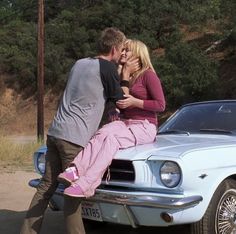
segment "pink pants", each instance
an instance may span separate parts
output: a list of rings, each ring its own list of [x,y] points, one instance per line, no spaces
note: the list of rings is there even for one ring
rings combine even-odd
[[[100,129],[96,133],[91,139],[85,148],[76,157],[72,163],[76,166],[79,174],[79,179],[75,183],[79,185],[83,192],[86,197],[92,196],[95,192],[95,190],[101,183],[102,177],[105,172],[107,168],[111,163],[116,153],[120,149],[124,149],[132,146],[144,144],[148,143],[152,143],[155,139],[157,131],[155,125],[150,123],[146,120],[127,120],[123,121],[115,121],[105,125]]]

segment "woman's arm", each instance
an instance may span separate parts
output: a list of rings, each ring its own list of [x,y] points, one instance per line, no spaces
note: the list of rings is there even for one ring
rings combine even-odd
[[[144,81],[146,89],[147,89],[148,95],[148,96],[152,98],[147,100],[142,100],[134,97],[131,95],[125,95],[126,99],[122,100],[120,100],[116,103],[119,108],[123,109],[129,107],[136,107],[138,108],[156,112],[161,112],[165,110],[165,100],[160,80],[159,79],[155,73],[151,71],[147,71],[144,77]]]
[[[150,100],[144,100],[143,107],[143,109],[158,112],[163,112],[165,109],[166,104],[164,95],[162,87],[160,80],[154,72],[150,71],[148,71],[145,78],[145,82],[147,90],[148,93],[151,98]]]

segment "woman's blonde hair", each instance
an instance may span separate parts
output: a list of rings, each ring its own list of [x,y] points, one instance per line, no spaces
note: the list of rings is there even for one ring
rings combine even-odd
[[[151,69],[154,73],[155,71],[152,64],[147,46],[142,42],[138,40],[128,39],[125,43],[125,47],[132,52],[132,55],[139,58],[141,68],[133,74],[132,75],[131,83],[133,83],[142,73],[148,69]]]

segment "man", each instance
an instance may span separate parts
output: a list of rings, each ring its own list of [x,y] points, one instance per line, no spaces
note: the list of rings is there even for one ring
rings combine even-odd
[[[40,232],[44,214],[50,199],[58,185],[57,178],[60,173],[67,168],[70,163],[83,148],[97,130],[103,114],[105,102],[108,100],[115,102],[123,98],[123,93],[115,64],[110,61],[118,62],[121,55],[125,38],[124,34],[116,28],[107,28],[101,33],[101,37],[98,41],[98,56],[94,58],[86,58],[78,60],[72,68],[70,74],[64,93],[56,114],[50,127],[48,133],[47,141],[46,168],[45,174],[42,179],[32,200],[21,230],[21,234],[38,233]],[[66,230],[68,234],[84,234],[85,232],[81,216],[80,207],[80,202],[78,199],[65,196],[64,202],[64,213],[66,224]],[[124,70],[123,74],[125,79],[127,80],[132,69],[128,65]],[[128,82],[122,81],[121,83],[127,92]]]

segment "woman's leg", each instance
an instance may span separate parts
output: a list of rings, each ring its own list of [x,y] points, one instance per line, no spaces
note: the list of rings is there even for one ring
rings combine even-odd
[[[113,154],[120,148],[128,148],[134,145],[135,141],[133,134],[129,131],[126,125],[123,121],[115,121],[105,125],[100,129],[96,133],[91,139],[84,149],[84,150],[79,153],[72,163],[72,165],[75,165],[78,171],[80,177],[84,175],[87,170],[101,157],[100,155],[103,151],[108,157],[104,157],[103,161],[106,162],[106,160],[110,161],[109,158],[113,158]],[[125,140],[120,140],[122,136]],[[109,145],[113,143],[111,141],[115,141],[113,145]],[[106,145],[109,140],[111,142]],[[122,147],[121,144],[124,146]]]
[[[135,145],[136,144],[141,144],[150,143],[154,141],[156,133],[156,129],[154,125],[149,123],[148,121],[128,121],[125,123],[121,121],[115,121],[105,126],[97,132],[97,133],[91,140],[88,145],[80,155],[82,157],[77,157],[74,162],[78,169],[80,174],[81,170],[80,178],[75,182],[74,188],[73,186],[65,191],[68,195],[76,195],[78,190],[80,196],[83,190],[83,195],[88,196],[93,195],[96,188],[101,182],[102,177],[105,171],[110,164],[117,151],[122,148],[127,148]],[[76,187],[80,189],[76,190]],[[85,165],[85,161],[86,163],[86,168]]]
[[[154,142],[155,139],[157,134],[157,129],[155,125],[151,123],[150,124],[148,120],[127,120],[126,123],[129,128],[132,132],[136,139],[136,145],[139,145],[146,144]]]
[[[66,185],[66,186],[70,186],[72,182],[78,179],[78,176],[83,176],[91,165],[93,165],[96,160],[97,160],[97,156],[105,143],[106,142],[104,142],[108,135],[112,135],[117,133],[118,132],[126,130],[126,124],[122,121],[115,121],[105,125],[100,129],[99,129],[86,146],[75,158],[68,168],[62,173],[58,176],[58,181]],[[108,164],[109,161],[108,157],[104,159],[104,164]],[[113,145],[115,149],[115,153],[117,150],[115,144],[113,144]],[[131,141],[130,146],[134,145]],[[108,162],[105,162],[107,158]]]
[[[110,164],[113,158],[117,151],[121,148],[126,148],[130,147],[134,145],[136,141],[134,136],[127,126],[123,121],[115,121],[111,123],[106,125],[97,132],[95,136],[91,139],[89,143],[84,149],[76,158],[73,163],[77,167],[79,174],[79,179],[75,182],[79,187],[78,192],[82,190],[85,196],[89,196],[93,195],[95,189],[101,182],[102,177],[105,171]],[[72,195],[71,191],[77,190],[78,189],[73,189],[73,185],[71,188],[66,190],[65,193],[69,195],[69,192]]]

